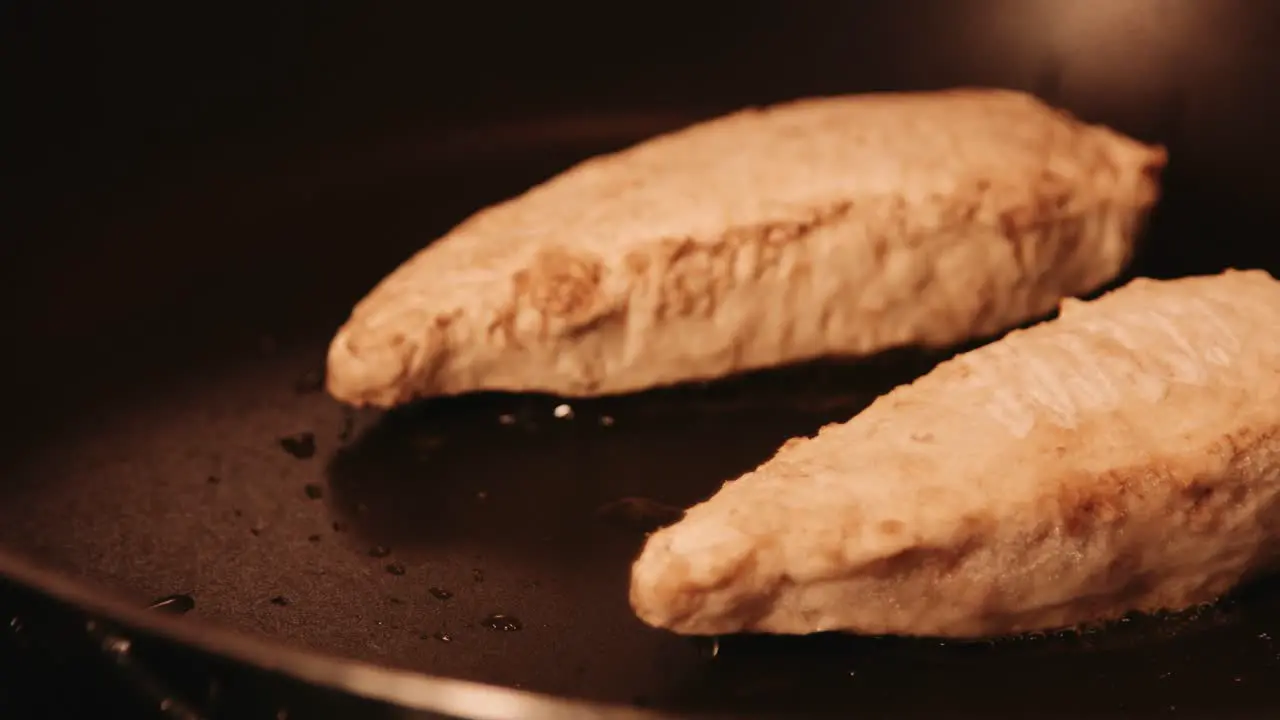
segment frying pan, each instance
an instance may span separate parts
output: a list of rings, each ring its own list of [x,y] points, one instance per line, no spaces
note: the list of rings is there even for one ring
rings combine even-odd
[[[1210,607],[1164,618],[1134,617],[1102,631],[971,643],[852,637],[684,639],[642,626],[627,609],[627,569],[647,532],[767,457],[786,439],[850,417],[877,395],[924,372],[945,355],[903,351],[859,363],[824,362],[630,396],[581,400],[490,393],[434,400],[389,413],[344,410],[320,390],[325,344],[356,300],[397,263],[476,209],[519,192],[576,161],[739,106],[810,94],[977,84],[1026,88],[1083,116],[1170,147],[1166,191],[1131,273],[1164,277],[1249,266],[1280,270],[1269,232],[1277,220],[1276,73],[1279,11],[1259,2],[983,2],[741,4],[608,16],[569,4],[512,9],[380,5],[322,12],[265,2],[250,17],[94,8],[29,11],[11,39],[22,111],[8,156],[16,180],[3,258],[8,418],[0,470],[0,601],[11,618],[0,658],[3,673],[93,659],[137,690],[141,709],[177,717],[290,717],[1077,716],[1275,717],[1280,701],[1280,585],[1263,582]]]

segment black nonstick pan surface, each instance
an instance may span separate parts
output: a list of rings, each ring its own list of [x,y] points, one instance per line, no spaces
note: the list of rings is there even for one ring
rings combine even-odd
[[[681,72],[657,63],[631,71],[636,91],[539,102],[537,89],[503,86],[511,98],[527,98],[527,107],[476,100],[457,116],[405,114],[374,131],[352,111],[292,129],[266,122],[212,141],[194,129],[145,162],[139,140],[130,175],[105,171],[111,150],[92,150],[104,139],[89,132],[79,180],[57,180],[73,153],[21,156],[33,160],[13,226],[26,241],[6,248],[6,414],[12,421],[0,456],[0,572],[23,594],[23,618],[77,609],[151,639],[151,673],[160,677],[185,663],[233,674],[237,666],[273,672],[329,688],[289,717],[324,717],[344,707],[346,690],[477,717],[566,716],[638,708],[671,714],[890,717],[946,716],[1271,717],[1280,711],[1280,584],[1263,582],[1216,605],[1165,618],[1136,617],[1099,632],[960,643],[839,636],[689,640],[644,627],[629,612],[626,589],[629,565],[647,532],[765,459],[788,438],[843,420],[895,385],[913,379],[944,356],[903,351],[859,363],[822,363],[624,397],[576,400],[488,393],[421,403],[390,413],[349,411],[325,396],[321,384],[324,348],[348,310],[373,283],[427,240],[478,210],[591,155],[754,101],[820,92],[985,82],[1032,89],[1091,118],[1170,146],[1166,192],[1132,273],[1166,277],[1231,267],[1280,268],[1271,238],[1274,143],[1256,132],[1245,140],[1220,127],[1232,108],[1240,135],[1267,126],[1258,111],[1279,115],[1259,79],[1249,90],[1240,77],[1263,77],[1259,57],[1219,41],[1218,82],[1182,65],[1130,106],[1113,94],[1071,89],[1070,67],[1082,68],[1098,49],[1047,62],[960,64],[962,36],[931,37],[939,59],[863,75],[813,74],[838,40],[784,40],[797,30],[769,20],[790,17],[820,27],[815,11],[752,10],[733,47],[816,48],[807,62],[774,74],[758,73],[754,86],[726,59],[702,59],[702,77],[739,78],[717,93],[689,85],[653,89]],[[445,677],[568,699],[540,705],[535,695],[462,695]],[[232,716],[206,689],[187,692],[184,700],[205,716]],[[370,118],[405,109],[365,89]],[[395,53],[365,63],[369,78],[405,59]],[[1162,24],[1136,24],[1136,38],[1158,35]],[[882,30],[907,26],[867,10]],[[1213,93],[1234,77],[1231,104]],[[144,607],[185,611],[181,617],[142,613]],[[751,68],[749,50],[723,50]],[[935,22],[955,21],[935,3]]]

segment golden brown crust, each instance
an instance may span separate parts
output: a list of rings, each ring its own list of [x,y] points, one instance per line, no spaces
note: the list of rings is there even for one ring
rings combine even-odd
[[[518,197],[480,212],[403,264],[358,304],[329,349],[328,387],[336,398],[353,404],[392,405],[417,397],[485,389],[552,392],[567,395],[619,393],[830,355],[863,355],[905,344],[942,345],[993,333],[1050,311],[1058,298],[1089,292],[1113,278],[1127,262],[1142,219],[1155,199],[1164,153],[1100,127],[1085,125],[1022,94],[994,89],[813,99],[736,113],[586,161]]]
[[[1140,279],[1091,303],[1066,300],[1060,317],[950,360],[912,384],[893,390],[849,422],[787,444],[774,458],[687,512],[683,520],[652,535],[633,569],[632,603],[642,620],[686,634],[721,634],[745,630],[784,633],[848,630],[866,633],[972,637],[1056,628],[1114,618],[1132,610],[1179,609],[1213,599],[1278,558],[1280,522],[1280,284],[1260,270],[1163,282]]]

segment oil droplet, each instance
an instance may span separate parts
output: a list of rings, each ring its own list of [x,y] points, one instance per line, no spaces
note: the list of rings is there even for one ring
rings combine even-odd
[[[479,583],[485,581],[485,575],[483,570],[477,568],[472,570],[472,575],[474,582]]]
[[[482,502],[488,499],[488,493],[485,491],[479,491],[476,495],[477,500]]]
[[[315,435],[310,432],[302,432],[294,435],[281,437],[278,441],[283,450],[292,456],[298,459],[307,459],[313,457],[316,452]]]
[[[122,656],[127,655],[131,649],[131,643],[128,639],[116,637],[109,637],[104,644],[104,649],[113,655]]]
[[[438,436],[424,435],[422,436],[416,436],[411,439],[411,443],[416,451],[418,451],[419,459],[427,460],[431,453],[443,446],[446,438]]]
[[[279,606],[286,606],[290,604],[290,601],[282,595],[278,595],[271,598],[270,601],[273,604]]]
[[[185,594],[174,594],[156,600],[147,606],[149,610],[157,610],[163,612],[180,615],[189,612],[195,608],[195,601],[192,596]]]
[[[445,589],[438,587],[431,587],[427,590],[432,596],[439,600],[444,601],[451,599],[453,597],[453,593]]]
[[[385,566],[386,571],[391,574],[397,576],[403,576],[406,572],[406,568],[401,562],[392,562]]]
[[[574,415],[573,409],[567,404],[560,404],[555,407],[553,411],[554,418],[562,419],[572,419]]]
[[[499,424],[508,426],[516,424],[516,417],[511,414],[500,414],[498,419]]]
[[[307,498],[314,500],[322,499],[323,495],[323,487],[316,483],[309,483],[304,486],[304,491]]]
[[[691,639],[699,655],[708,659],[714,659],[720,654],[720,646],[719,637],[712,636],[710,637],[692,637]]]
[[[614,426],[615,420],[612,416],[608,415],[601,415],[599,418],[599,424],[604,427],[609,427]]]
[[[452,638],[449,634],[441,632],[436,632],[431,636],[436,640],[443,643],[448,643],[452,642]]]
[[[719,638],[714,635],[691,635],[687,640],[694,646],[694,650],[698,652],[698,656],[708,660],[712,660],[719,655]]]
[[[501,613],[495,613],[485,617],[481,621],[481,625],[488,629],[501,632],[512,632],[521,630],[523,627],[522,623],[518,618]]]
[[[1269,634],[1264,632],[1265,633],[1260,633],[1257,637],[1261,640],[1270,642],[1272,638]]]
[[[391,550],[388,547],[380,545],[375,545],[369,549],[368,554],[370,557],[377,558],[383,558],[387,557],[391,554]]]

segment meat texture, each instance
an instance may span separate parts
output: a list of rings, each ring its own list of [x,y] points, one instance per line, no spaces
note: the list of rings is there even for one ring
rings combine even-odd
[[[685,634],[850,632],[948,637],[980,637],[1077,626],[1116,618],[1130,611],[1175,610],[1214,600],[1246,578],[1275,568],[1280,534],[1280,282],[1257,270],[1168,281],[1139,279],[1093,302],[1063,301],[1060,316],[945,362],[919,380],[884,395],[847,423],[826,426],[814,437],[789,441],[774,457],[650,537],[632,572],[631,603],[644,622]]]
[[[742,111],[646,141],[622,152],[590,159],[511,200],[481,211],[404,263],[360,301],[329,347],[327,385],[332,396],[354,405],[392,406],[422,397],[482,390],[535,391],[574,396],[621,393],[828,356],[860,356],[899,346],[947,346],[970,338],[991,336],[1051,311],[1060,298],[1088,293],[1114,278],[1129,260],[1144,217],[1157,198],[1164,151],[1070,117],[1025,94],[1005,90],[959,89],[951,91],[819,98]]]

